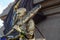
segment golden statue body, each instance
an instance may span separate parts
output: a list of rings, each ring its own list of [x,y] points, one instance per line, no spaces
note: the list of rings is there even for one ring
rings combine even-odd
[[[11,31],[10,31],[5,35],[8,36],[12,31],[13,33],[14,29],[18,31],[20,33],[16,36],[15,37],[15,38],[19,38],[21,40],[35,40],[34,34],[35,26],[34,22],[32,18],[35,14],[37,14],[38,11],[41,7],[40,3],[39,5],[38,5],[32,9],[32,10],[27,13],[26,9],[25,8],[21,8],[14,10],[16,14],[17,15],[13,17],[14,22],[13,29],[12,27]]]
[[[23,37],[25,35],[28,39],[33,39],[34,38],[33,35],[34,35],[34,29],[35,29],[34,22],[31,18],[27,23],[23,24],[23,21],[22,20],[23,20],[23,18],[26,15],[26,9],[25,8],[19,8],[19,9],[18,8],[16,13],[17,15],[15,19],[17,22],[16,25],[14,25],[14,29],[15,29],[21,33],[22,32],[24,35],[22,35],[20,34],[20,37]],[[21,26],[23,24],[23,26]],[[32,37],[33,37],[33,38]],[[21,39],[21,38],[20,39]]]

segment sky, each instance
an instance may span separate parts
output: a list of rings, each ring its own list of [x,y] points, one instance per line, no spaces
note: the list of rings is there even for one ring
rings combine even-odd
[[[0,13],[1,15],[3,11],[10,3],[14,1],[15,0],[0,0]],[[3,22],[0,18],[0,29],[3,25]]]

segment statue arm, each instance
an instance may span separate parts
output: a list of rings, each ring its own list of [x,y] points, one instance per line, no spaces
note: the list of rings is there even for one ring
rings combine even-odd
[[[27,24],[26,30],[27,30],[26,36],[28,36],[26,37],[30,39],[33,38],[34,40],[34,35],[33,37],[35,29],[35,25],[33,19],[30,19]]]

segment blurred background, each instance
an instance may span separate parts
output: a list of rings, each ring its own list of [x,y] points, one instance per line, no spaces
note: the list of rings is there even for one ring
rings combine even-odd
[[[3,10],[7,7],[8,7],[9,4],[15,0],[2,0],[4,1],[0,0],[0,14],[2,14]],[[0,18],[0,29],[3,25],[3,22]]]
[[[7,8],[9,4],[13,2],[15,0],[0,0],[0,13],[1,15],[5,8],[6,9]],[[2,34],[1,34],[3,29],[1,29],[3,26],[3,20],[0,19],[0,36],[2,36]]]

